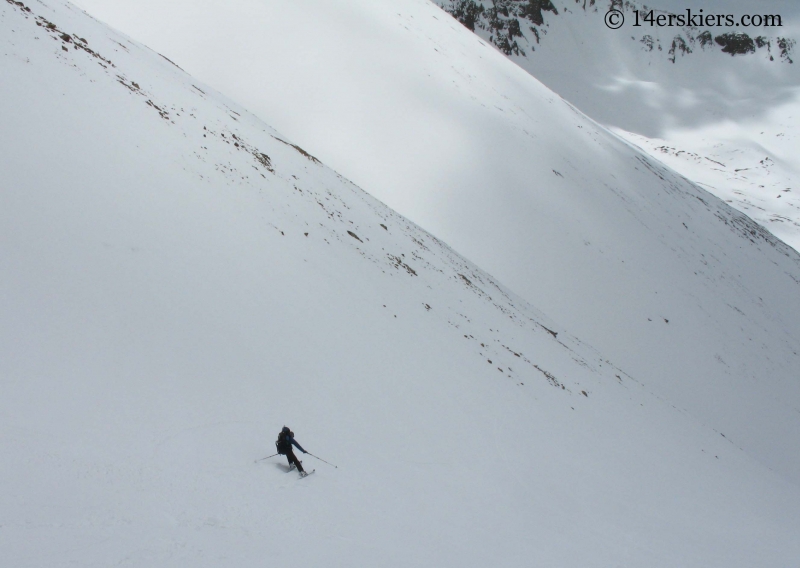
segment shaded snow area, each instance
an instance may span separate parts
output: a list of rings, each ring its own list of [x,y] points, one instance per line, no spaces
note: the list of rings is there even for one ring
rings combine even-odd
[[[671,10],[661,10],[664,0],[646,3],[614,0],[540,0],[441,0],[436,2],[527,71],[596,120],[615,129],[623,137],[747,215],[793,247],[800,251],[800,144],[795,134],[800,116],[800,70],[797,59],[797,40],[800,36],[800,11],[793,5],[773,0],[755,3],[744,0],[728,0],[714,4],[687,2]],[[699,18],[704,7],[703,17],[730,16],[737,24],[742,17],[780,16],[780,25],[755,27],[703,25]],[[667,22],[693,16],[697,26],[652,26],[645,18],[650,14]],[[618,30],[608,29],[603,18],[610,9],[620,10],[626,23]]]
[[[552,149],[531,161],[534,199],[508,222],[513,230],[523,218],[540,234],[521,233],[517,251],[541,251],[522,260],[529,298],[540,296],[572,320],[552,321],[437,239],[346,180],[303,148],[157,54],[58,0],[28,3],[0,1],[0,364],[0,548],[4,567],[424,566],[678,566],[719,567],[786,566],[800,557],[800,488],[797,482],[798,256],[740,214],[633,150],[533,83],[525,83],[552,119],[526,118],[540,128],[515,135]],[[314,476],[299,480],[281,459],[256,460],[274,452],[273,439],[286,423],[306,449],[339,467],[302,456]],[[611,355],[594,350],[602,336],[613,337]],[[555,124],[571,133],[545,142]],[[663,375],[638,371],[664,365]]]

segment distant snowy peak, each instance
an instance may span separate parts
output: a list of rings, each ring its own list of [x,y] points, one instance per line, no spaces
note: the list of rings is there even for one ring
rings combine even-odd
[[[549,20],[582,11],[594,16],[598,26],[603,26],[606,14],[613,10],[622,11],[632,41],[637,42],[643,51],[664,54],[672,64],[680,58],[699,51],[720,51],[733,55],[762,54],[767,60],[792,64],[796,41],[789,38],[770,34],[723,31],[738,27],[734,15],[713,15],[712,20],[718,27],[708,27],[701,12],[688,10],[679,14],[658,10],[626,0],[581,0],[557,2],[560,8],[550,0],[442,0],[439,5],[468,28],[483,36],[507,55],[529,56],[544,39],[548,32]]]

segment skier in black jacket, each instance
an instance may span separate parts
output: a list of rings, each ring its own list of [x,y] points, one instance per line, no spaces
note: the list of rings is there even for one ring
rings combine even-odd
[[[282,430],[279,434],[276,442],[276,446],[278,453],[286,456],[291,470],[292,464],[296,467],[302,476],[306,475],[301,462],[294,454],[292,449],[292,445],[296,446],[302,453],[307,453],[294,438],[294,434],[288,427],[284,426]]]

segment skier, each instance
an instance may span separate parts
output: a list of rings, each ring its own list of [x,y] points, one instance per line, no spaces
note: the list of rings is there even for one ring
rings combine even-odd
[[[303,454],[307,453],[294,438],[294,434],[288,427],[284,426],[282,430],[279,434],[276,442],[276,446],[278,453],[286,456],[289,463],[290,471],[293,465],[299,470],[301,478],[308,475],[302,467],[302,462],[293,454],[292,445],[296,446]]]

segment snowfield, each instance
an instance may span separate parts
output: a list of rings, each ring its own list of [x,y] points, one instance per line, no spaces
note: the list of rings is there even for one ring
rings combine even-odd
[[[519,290],[546,306],[546,315],[477,266],[325,165],[310,147],[282,134],[163,57],[61,1],[0,3],[0,373],[0,546],[4,566],[300,566],[786,566],[800,557],[798,341],[800,257],[749,219],[623,143],[499,56],[484,64],[506,82],[461,78],[484,85],[470,108],[503,146],[511,123],[517,145],[499,147],[520,160],[504,186],[477,193],[500,155],[463,175],[477,177],[458,197],[460,212],[442,201],[441,215],[486,243],[469,251],[495,255],[501,268],[517,258]],[[255,461],[274,452],[273,439],[285,423],[306,449],[339,467],[302,457],[315,476],[299,480],[279,458]],[[467,43],[493,54],[457,23],[430,23],[453,27],[457,50],[442,62],[473,65]],[[430,16],[426,2],[410,2],[406,8]],[[524,191],[518,181],[539,180]],[[513,122],[494,120],[514,111]]]
[[[588,118],[428,0],[370,0],[208,4],[190,0],[113,4],[83,0],[100,14],[116,14],[120,24],[193,73],[205,77],[318,158],[454,248],[581,339],[697,419],[724,433],[764,464],[800,484],[800,459],[795,446],[800,433],[798,255],[761,227]],[[741,61],[719,51],[710,53],[728,63],[751,62],[754,73],[743,73],[741,82],[765,80],[772,70],[800,69],[797,65],[763,61],[763,52]],[[647,66],[626,48],[634,42],[607,29],[598,18],[599,28],[573,30],[572,37],[618,41],[622,62]],[[579,45],[572,46],[574,68],[561,64],[562,76],[583,82],[581,75],[607,70],[596,57],[584,58]],[[708,62],[697,52],[669,66],[692,62],[702,72]],[[596,14],[578,12],[560,25],[590,23]],[[620,100],[634,118],[643,116],[634,96]],[[548,34],[546,45],[570,46],[576,40]],[[779,81],[778,98],[791,93],[792,74]],[[719,73],[736,77],[729,65]]]

